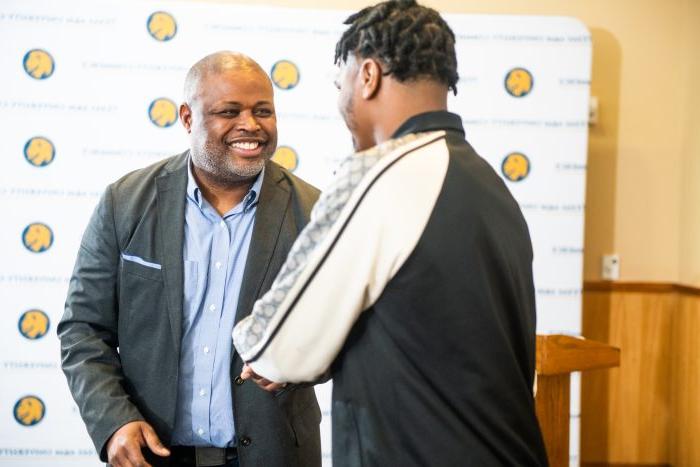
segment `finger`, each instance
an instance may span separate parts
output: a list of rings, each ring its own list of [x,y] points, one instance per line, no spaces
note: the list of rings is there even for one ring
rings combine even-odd
[[[284,386],[278,383],[272,383],[265,386],[264,389],[271,392],[276,392],[282,389]]]
[[[246,364],[245,364],[240,375],[241,379],[246,380],[252,378],[256,376],[251,367]]]
[[[274,390],[278,390],[286,387],[287,383],[276,382],[266,379],[263,378],[262,380],[257,383],[262,386],[274,388]]]
[[[258,383],[258,386],[266,391],[271,392],[276,392],[280,390],[283,386],[281,384],[266,380],[266,382],[264,383]]]
[[[144,424],[142,428],[142,433],[145,440],[147,446],[151,451],[159,456],[164,457],[170,455],[170,451],[162,444],[154,430],[150,425]]]
[[[275,384],[274,382],[267,379],[263,377],[258,378],[260,379],[255,380],[256,384],[260,385],[261,386],[267,386],[271,384]]]

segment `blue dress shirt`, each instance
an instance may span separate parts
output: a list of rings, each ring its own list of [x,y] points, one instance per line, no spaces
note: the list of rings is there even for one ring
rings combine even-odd
[[[181,349],[175,426],[172,441],[173,445],[226,447],[235,445],[230,368],[232,351],[231,335],[253,228],[257,204],[264,174],[263,170],[247,194],[239,204],[222,216],[205,200],[192,174],[192,167],[189,161],[185,222],[184,249],[184,294]]]

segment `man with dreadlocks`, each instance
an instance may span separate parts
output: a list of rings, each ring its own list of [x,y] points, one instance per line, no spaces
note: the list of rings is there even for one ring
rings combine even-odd
[[[312,382],[328,372],[333,378],[333,466],[538,466],[548,464],[534,409],[533,386],[535,352],[535,302],[532,271],[532,249],[527,226],[517,204],[497,174],[467,143],[460,117],[447,111],[447,91],[455,92],[458,79],[454,34],[438,13],[411,0],[393,0],[369,7],[347,18],[348,27],[337,45],[335,59],[339,67],[339,106],[359,152],[345,159],[336,172],[336,179],[314,207],[309,225],[300,234],[270,291],[255,304],[252,314],[234,328],[234,344],[247,365],[242,375],[271,390],[281,382]]]

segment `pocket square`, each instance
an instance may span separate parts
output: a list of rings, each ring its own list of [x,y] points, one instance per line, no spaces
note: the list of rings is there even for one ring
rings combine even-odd
[[[147,261],[137,256],[130,255],[124,254],[126,253],[121,253],[122,260],[134,262],[143,266],[160,270],[162,265]]]

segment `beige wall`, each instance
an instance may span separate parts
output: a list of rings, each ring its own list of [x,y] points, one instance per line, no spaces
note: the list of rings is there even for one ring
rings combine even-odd
[[[687,32],[686,40],[687,64],[684,87],[686,94],[685,120],[684,124],[685,136],[682,150],[685,157],[683,167],[680,241],[680,255],[681,259],[680,282],[696,285],[700,284],[700,1],[694,0],[688,0],[689,5],[687,18],[684,27]]]
[[[618,252],[621,257],[621,280],[681,282],[700,286],[700,10],[700,0],[425,0],[425,4],[444,12],[550,15],[575,16],[591,29],[594,44],[592,94],[599,97],[600,123],[590,132],[585,243],[584,276],[586,280],[599,280],[600,258],[603,253]],[[362,0],[267,0],[258,2],[241,2],[295,7],[357,9],[372,2]]]

